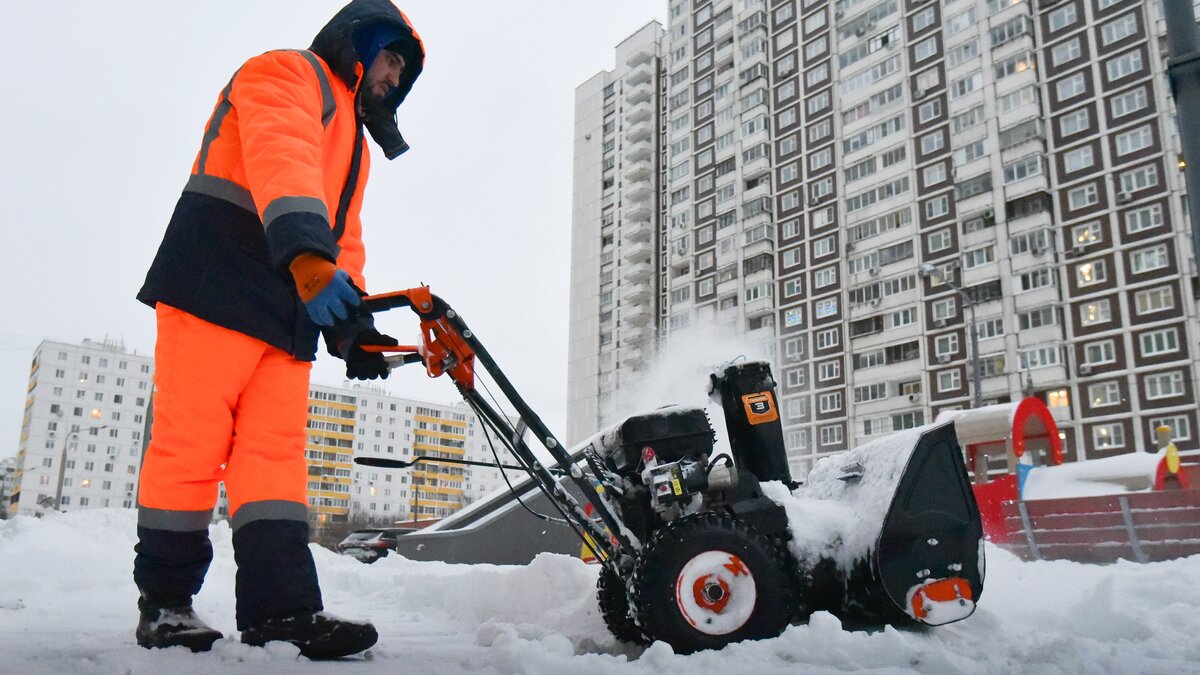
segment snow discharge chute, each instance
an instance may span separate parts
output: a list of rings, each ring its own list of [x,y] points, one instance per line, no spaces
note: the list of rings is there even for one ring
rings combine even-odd
[[[936,626],[969,617],[983,588],[982,526],[952,424],[903,432],[819,461],[802,487],[791,481],[773,378],[768,363],[753,362],[730,365],[712,375],[710,393],[722,405],[732,457],[714,447],[715,433],[703,408],[671,406],[626,419],[568,453],[523,399],[461,317],[426,287],[364,298],[364,312],[410,307],[422,321],[417,345],[376,348],[401,353],[387,358],[392,367],[421,362],[431,377],[447,375],[482,422],[489,442],[504,446],[557,513],[532,515],[568,526],[602,567],[597,592],[602,616],[615,637],[630,642],[661,640],[684,653],[778,635],[786,626],[818,610],[829,610],[851,623],[920,623]],[[476,367],[483,367],[520,420],[516,423],[475,386]],[[379,458],[357,458],[359,464],[404,469],[411,463]],[[550,467],[530,449],[526,439],[540,444],[555,461]]]

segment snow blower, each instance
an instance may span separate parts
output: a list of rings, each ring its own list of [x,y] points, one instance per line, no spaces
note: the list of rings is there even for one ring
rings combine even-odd
[[[385,353],[391,366],[422,362],[430,378],[447,374],[480,420],[512,455],[601,565],[597,594],[601,613],[612,634],[626,642],[665,641],[681,654],[740,641],[773,637],[815,611],[826,610],[856,625],[904,624],[938,625],[969,617],[983,589],[982,525],[952,424],[902,433],[820,461],[802,487],[791,480],[770,366],[756,361],[731,365],[712,375],[709,391],[722,405],[732,457],[715,451],[715,434],[704,408],[672,406],[627,418],[578,447],[574,459],[519,394],[460,316],[424,286],[363,299],[364,312],[410,307],[422,321],[417,345],[370,348]],[[476,364],[484,367],[520,420],[515,426],[475,385]],[[410,463],[378,458],[356,458],[356,464],[401,469]],[[530,435],[554,458],[554,466],[545,465],[524,440]]]

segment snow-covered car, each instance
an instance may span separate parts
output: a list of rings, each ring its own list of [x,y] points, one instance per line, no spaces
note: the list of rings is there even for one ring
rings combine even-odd
[[[381,558],[387,556],[390,551],[396,550],[396,541],[399,537],[417,530],[410,528],[370,528],[354,531],[337,545],[338,552],[344,555],[350,555],[365,563],[372,563]]]

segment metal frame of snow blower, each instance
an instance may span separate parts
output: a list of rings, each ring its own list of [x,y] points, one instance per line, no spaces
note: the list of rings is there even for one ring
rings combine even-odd
[[[603,565],[613,567],[615,573],[632,562],[643,545],[626,527],[613,507],[525,401],[458,313],[425,286],[364,297],[361,309],[372,314],[400,307],[410,307],[420,318],[420,342],[416,345],[382,346],[362,346],[365,351],[395,354],[387,357],[390,367],[419,362],[424,364],[429,377],[449,376],[464,399],[485,425],[491,428],[583,543]],[[475,382],[476,362],[490,375],[525,426],[557,462],[557,468],[547,468],[526,443],[521,432],[477,390]],[[582,505],[562,484],[563,477],[569,478],[593,508],[598,519],[589,516]],[[604,470],[588,457],[594,480],[605,484]],[[387,460],[360,462],[368,465],[402,467]]]

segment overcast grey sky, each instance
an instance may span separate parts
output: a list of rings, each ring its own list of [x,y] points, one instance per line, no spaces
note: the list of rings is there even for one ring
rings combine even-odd
[[[0,7],[0,22],[9,28],[0,44],[0,90],[6,93],[0,111],[0,218],[5,252],[0,279],[0,458],[17,453],[31,357],[40,340],[122,339],[129,350],[153,354],[154,313],[134,299],[194,159],[203,129],[220,90],[243,60],[273,48],[306,48],[317,31],[344,3],[332,0],[211,0],[200,2],[133,0],[63,3],[13,0]],[[665,22],[666,2],[657,0],[411,0],[398,2],[421,34],[429,52],[424,73],[399,113],[400,127],[413,150],[390,164],[376,150],[363,213],[369,291],[378,292],[427,284],[459,311],[539,413],[560,435],[564,430],[574,87],[613,64],[615,45],[651,20]],[[424,372],[415,367],[393,374],[385,386],[393,394],[450,403],[458,398],[448,379],[427,382]],[[416,316],[398,311],[376,322],[404,343],[416,339]],[[336,385],[342,382],[341,362],[320,356],[312,381]]]

